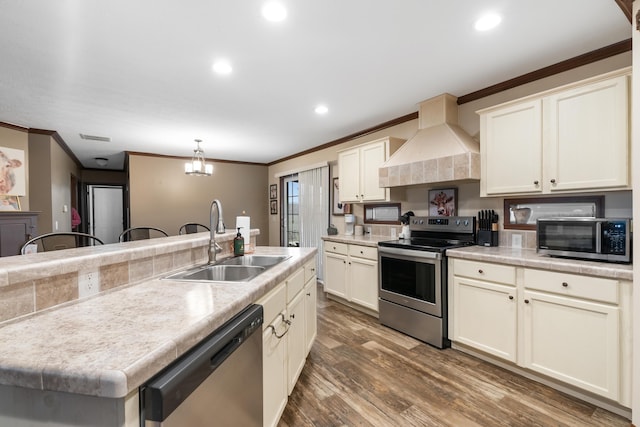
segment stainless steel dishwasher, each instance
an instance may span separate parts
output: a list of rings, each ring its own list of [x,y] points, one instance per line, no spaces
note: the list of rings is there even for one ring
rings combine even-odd
[[[163,426],[197,427],[202,426],[263,426],[262,342],[261,327],[263,320],[263,308],[259,305],[251,305],[161,372],[140,388],[141,425],[144,427]]]

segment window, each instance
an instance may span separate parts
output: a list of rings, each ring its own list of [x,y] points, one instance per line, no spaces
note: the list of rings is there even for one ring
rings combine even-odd
[[[290,176],[283,178],[284,199],[283,208],[283,228],[284,246],[293,247],[300,247],[300,216],[298,175],[296,174]]]

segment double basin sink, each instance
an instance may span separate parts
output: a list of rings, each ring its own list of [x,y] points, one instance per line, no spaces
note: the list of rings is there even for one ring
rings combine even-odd
[[[228,258],[220,261],[215,264],[207,264],[189,268],[185,270],[166,276],[165,279],[184,281],[205,281],[228,282],[245,282],[250,280],[274,266],[290,258],[290,255],[246,255],[241,257]]]

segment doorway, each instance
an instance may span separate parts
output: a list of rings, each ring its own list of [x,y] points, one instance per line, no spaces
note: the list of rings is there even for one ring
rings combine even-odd
[[[281,239],[285,247],[300,247],[300,218],[299,195],[299,188],[298,175],[294,174],[283,178],[281,187],[283,188],[282,225],[283,234]]]
[[[87,191],[88,233],[100,238],[105,244],[118,242],[118,238],[124,229],[124,214],[123,203],[124,187],[111,185],[87,185]]]

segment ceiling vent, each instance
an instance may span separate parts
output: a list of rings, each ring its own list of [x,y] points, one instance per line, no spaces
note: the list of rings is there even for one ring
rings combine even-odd
[[[90,135],[79,133],[80,137],[85,140],[99,141],[102,142],[111,142],[111,138],[109,137]]]

